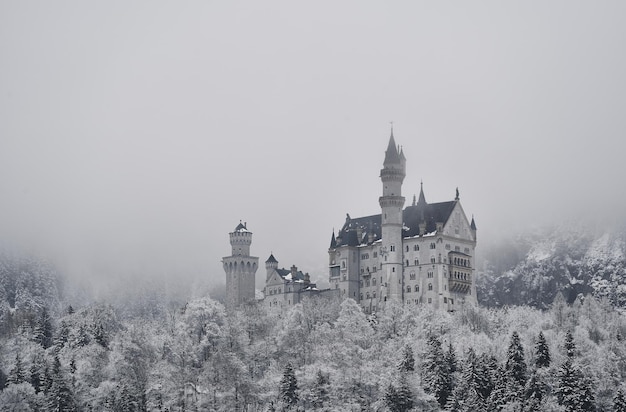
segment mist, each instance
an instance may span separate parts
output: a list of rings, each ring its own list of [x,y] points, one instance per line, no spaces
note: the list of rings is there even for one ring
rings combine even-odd
[[[197,293],[225,282],[220,260],[231,253],[227,235],[242,219],[254,234],[251,252],[263,262],[273,252],[282,267],[294,264],[320,282],[327,278],[327,250],[332,230],[341,226],[347,213],[357,216],[379,213],[380,171],[393,120],[395,138],[407,157],[407,174],[402,190],[408,204],[423,182],[427,202],[453,200],[457,186],[465,213],[476,218],[480,244],[525,228],[559,221],[622,220],[626,209],[626,192],[623,188],[626,117],[626,59],[624,50],[626,6],[622,1],[586,2],[581,1],[444,3],[402,2],[391,4],[364,2],[297,4],[288,1],[211,3],[128,2],[35,2],[0,3],[0,238],[2,242],[55,260],[63,272],[96,295],[121,286],[172,284]],[[264,269],[257,271],[257,287],[263,287]]]

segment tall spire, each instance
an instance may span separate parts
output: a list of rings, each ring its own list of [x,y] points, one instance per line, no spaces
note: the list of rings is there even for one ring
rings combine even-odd
[[[472,230],[476,231],[477,230],[473,214],[472,217],[472,218],[470,226]]]
[[[412,206],[415,206],[416,204],[416,196],[414,193],[413,198]]]
[[[330,249],[335,249],[337,247],[337,243],[336,241],[334,229],[333,230],[330,245]]]
[[[392,164],[396,164],[400,163],[401,158],[398,152],[398,148],[395,141],[393,134],[393,126],[392,126],[390,138],[389,142],[388,147],[385,153],[385,159],[383,165],[386,166]]]
[[[424,196],[423,185],[423,181],[421,181],[420,184],[420,190],[418,203],[421,204],[426,204],[425,195]]]

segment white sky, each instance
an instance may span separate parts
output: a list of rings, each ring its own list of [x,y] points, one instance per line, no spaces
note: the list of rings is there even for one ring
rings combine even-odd
[[[404,147],[408,172],[403,189],[408,203],[423,179],[427,202],[451,200],[458,185],[466,213],[475,215],[482,241],[496,233],[571,216],[601,217],[626,209],[624,150],[626,123],[626,1],[333,2],[253,1],[144,2],[0,1],[0,239],[54,256],[68,273],[86,279],[187,279],[205,277],[217,283],[225,280],[219,259],[229,254],[228,233],[243,219],[254,233],[252,251],[263,263],[271,251],[285,268],[294,263],[314,277],[326,279],[327,249],[333,227],[341,227],[347,211],[353,217],[378,213],[379,174],[393,119],[396,141]],[[265,278],[264,269],[256,273],[259,287]]]

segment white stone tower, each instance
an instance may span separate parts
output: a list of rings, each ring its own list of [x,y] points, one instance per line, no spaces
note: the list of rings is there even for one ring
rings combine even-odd
[[[253,301],[255,298],[255,274],[258,268],[258,257],[250,256],[250,246],[252,242],[252,232],[248,231],[245,223],[240,222],[233,232],[229,233],[232,250],[231,256],[224,257],[222,261],[226,275],[226,307],[233,308],[247,301]]]
[[[406,160],[402,151],[396,145],[393,135],[393,127],[380,176],[383,186],[383,194],[379,199],[381,210],[382,245],[381,252],[383,259],[382,266],[383,274],[386,280],[386,295],[387,299],[402,300],[403,286],[403,257],[402,253],[403,207],[405,199],[401,194],[401,187],[406,174]]]

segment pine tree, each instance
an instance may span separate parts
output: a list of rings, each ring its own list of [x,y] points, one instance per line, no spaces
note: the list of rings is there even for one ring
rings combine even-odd
[[[524,396],[524,412],[537,412],[542,410],[542,402],[546,392],[546,389],[545,385],[538,376],[535,371],[530,377],[527,382],[525,389]]]
[[[451,391],[451,377],[449,369],[444,357],[441,346],[441,342],[435,336],[431,335],[427,339],[427,348],[422,365],[422,380],[425,391],[434,395],[441,407],[445,406]]]
[[[626,398],[621,388],[619,388],[613,400],[613,412],[626,412]]]
[[[292,366],[290,362],[286,365],[283,376],[280,383],[280,400],[288,407],[296,406],[299,400],[297,380]]]
[[[412,348],[408,345],[406,345],[403,350],[402,358],[398,366],[399,372],[410,372],[414,371],[415,367],[415,361]]]
[[[527,368],[524,357],[524,351],[517,332],[513,332],[510,343],[507,355],[507,360],[505,366],[505,371],[508,379],[512,379],[515,387],[519,389],[520,394],[526,383],[527,376]]]
[[[51,318],[46,308],[44,307],[38,317],[36,321],[34,333],[35,341],[41,345],[45,349],[51,347],[53,342],[53,332]]]
[[[19,353],[16,353],[15,365],[9,373],[8,377],[7,382],[11,384],[17,384],[25,382],[27,381],[26,373],[23,366],[21,357]]]
[[[329,391],[330,381],[328,376],[324,374],[318,368],[316,375],[315,386],[312,391],[312,405],[316,408],[322,408],[329,403]]]
[[[412,409],[414,404],[413,395],[408,384],[405,373],[400,375],[398,390],[396,391],[397,395],[396,403],[398,408],[398,412],[406,412]]]
[[[396,389],[392,383],[390,382],[386,389],[384,396],[384,400],[385,404],[391,412],[399,412],[399,407],[397,403],[397,399],[398,397]]]
[[[450,373],[453,373],[457,371],[457,361],[455,352],[451,342],[449,342],[448,349],[448,350],[445,355],[445,361],[448,367]]]
[[[78,410],[76,404],[73,393],[67,383],[63,373],[58,355],[55,356],[52,371],[52,383],[48,395],[48,410],[55,412],[72,412]]]
[[[592,383],[584,375],[581,370],[572,363],[572,359],[568,357],[558,372],[558,383],[555,392],[559,404],[564,406],[567,412],[590,411],[595,411],[595,396],[592,389]]]
[[[535,365],[537,368],[548,367],[550,366],[551,359],[548,345],[542,332],[540,330],[537,340],[535,348],[536,357],[535,361]]]
[[[575,357],[576,353],[576,348],[573,337],[571,331],[567,330],[565,337],[564,347],[566,352],[567,357],[571,359]]]

